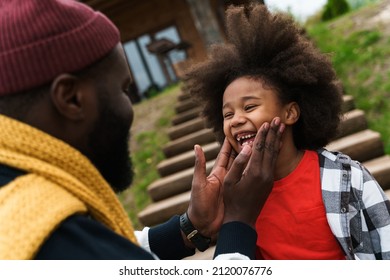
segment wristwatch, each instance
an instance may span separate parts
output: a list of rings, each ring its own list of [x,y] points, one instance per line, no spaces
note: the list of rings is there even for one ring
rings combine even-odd
[[[210,243],[212,239],[202,236],[199,232],[193,225],[190,220],[187,214],[187,212],[186,212],[180,216],[180,227],[182,231],[183,231],[189,241],[194,244],[194,245],[198,250],[202,252],[209,248]]]

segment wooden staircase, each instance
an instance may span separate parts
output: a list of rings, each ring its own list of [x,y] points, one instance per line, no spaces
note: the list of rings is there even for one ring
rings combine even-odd
[[[203,119],[199,115],[202,109],[191,100],[188,94],[181,93],[178,98],[178,102],[175,108],[177,114],[172,120],[172,126],[169,132],[170,142],[162,148],[166,158],[158,164],[158,171],[161,177],[148,186],[148,192],[153,202],[139,213],[138,217],[141,223],[146,226],[153,226],[168,220],[172,215],[181,214],[187,209],[190,197],[190,192],[195,158],[193,148],[195,144],[201,145],[204,150],[207,162],[206,166],[207,172],[211,170],[219,150],[220,146],[215,140],[212,130],[205,127]],[[344,117],[341,124],[341,130],[338,138],[331,142],[326,148],[330,150],[339,151],[349,155],[353,159],[363,163],[376,179],[390,198],[390,156],[385,154],[383,144],[379,133],[369,129],[364,112],[356,108],[352,96],[345,95],[343,106]],[[210,258],[212,254],[212,248],[201,254],[196,254],[196,258]]]

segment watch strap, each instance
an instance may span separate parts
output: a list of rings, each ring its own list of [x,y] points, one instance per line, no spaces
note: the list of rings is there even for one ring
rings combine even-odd
[[[194,227],[189,218],[187,212],[186,212],[180,216],[180,227],[182,231],[183,231],[187,238],[198,250],[202,252],[209,248],[209,247],[211,240],[210,238],[205,237],[199,233],[199,231]]]

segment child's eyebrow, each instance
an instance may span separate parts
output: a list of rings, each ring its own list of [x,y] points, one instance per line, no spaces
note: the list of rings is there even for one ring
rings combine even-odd
[[[255,99],[256,100],[260,100],[263,98],[258,96],[248,95],[250,96],[244,96],[240,98],[241,100],[245,102],[246,101]],[[228,102],[224,104],[223,103],[222,109],[223,109],[229,105],[230,103]]]
[[[262,97],[251,95],[249,96],[243,96],[241,99],[244,101],[255,99],[258,100],[262,99]]]

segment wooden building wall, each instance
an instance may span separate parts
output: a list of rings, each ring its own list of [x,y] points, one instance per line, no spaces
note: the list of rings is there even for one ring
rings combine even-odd
[[[96,0],[84,0],[83,2],[104,13],[117,25],[121,32],[122,40],[124,42],[130,41],[144,34],[148,34],[153,33],[172,25],[176,26],[182,40],[190,42],[192,46],[188,51],[188,56],[196,60],[203,59],[206,55],[206,49],[202,39],[196,28],[189,8],[186,0],[146,0],[142,1],[136,0],[129,0],[125,1],[117,0],[104,1]],[[111,2],[111,5],[107,5],[105,2]]]

